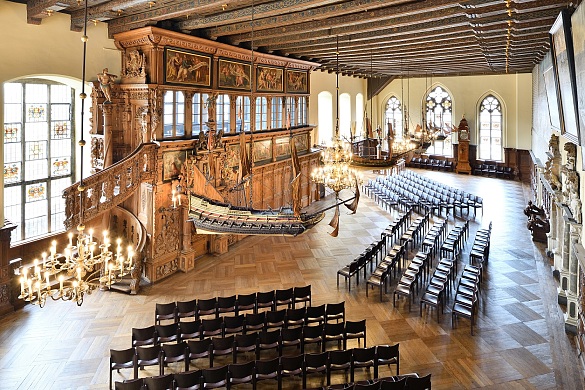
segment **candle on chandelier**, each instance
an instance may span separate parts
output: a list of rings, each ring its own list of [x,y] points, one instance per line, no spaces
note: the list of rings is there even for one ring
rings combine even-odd
[[[57,244],[55,240],[53,240],[52,243],[51,250],[50,248],[51,256],[54,259],[56,255],[56,244]]]
[[[21,276],[20,278],[21,292],[21,296],[25,295],[24,294],[24,279],[25,281],[24,277]]]
[[[79,281],[81,282],[81,269],[79,266],[77,269],[77,276]]]
[[[46,258],[47,258],[47,254],[46,252],[42,252],[42,257],[43,263],[42,261],[43,268],[45,268]]]
[[[69,241],[69,246],[72,247],[73,245],[72,246],[73,233],[70,232],[68,235]]]
[[[93,242],[93,234],[94,230],[93,229],[89,229],[89,241],[90,243]]]
[[[63,275],[60,275],[58,279],[59,281],[59,289],[61,293],[63,290],[63,283],[64,279]]]

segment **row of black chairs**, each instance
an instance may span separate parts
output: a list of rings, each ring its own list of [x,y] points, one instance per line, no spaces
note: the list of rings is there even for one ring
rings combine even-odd
[[[456,318],[461,317],[469,319],[471,324],[471,335],[473,335],[473,329],[478,309],[480,285],[482,271],[481,267],[469,264],[467,264],[460,277],[452,309],[452,327],[454,328]]]
[[[447,213],[452,207],[455,216],[458,208],[460,212],[460,216],[463,216],[463,209],[469,214],[469,209],[473,208],[475,216],[477,209],[482,209],[483,214],[483,199],[480,197],[462,190],[448,186],[425,177],[409,170],[405,170],[401,175],[405,183],[404,184],[422,192],[427,197],[423,197],[423,200],[437,202],[443,203],[443,207],[447,207]],[[417,195],[422,196],[418,192]]]
[[[454,167],[453,161],[430,158],[413,157],[410,161],[408,165],[411,167],[417,168],[448,171],[453,171]]]
[[[234,363],[221,366],[172,374],[164,374],[154,377],[133,379],[115,383],[115,388],[123,390],[130,389],[175,389],[230,388],[234,385],[250,383],[255,390],[257,382],[264,380],[275,380],[278,389],[282,389],[282,379],[289,377],[301,377],[303,388],[306,388],[307,375],[314,374],[322,374],[327,376],[327,386],[331,385],[331,374],[335,371],[344,371],[349,374],[350,381],[354,382],[356,369],[373,369],[373,377],[378,378],[380,366],[389,365],[396,365],[396,374],[399,375],[399,344],[391,346],[387,345],[374,346],[367,348],[359,348],[329,351],[318,353],[303,353],[293,356],[282,356],[266,360],[255,359],[242,364]]]
[[[344,277],[349,287],[349,291],[351,291],[351,281],[352,277],[356,277],[356,284],[359,285],[360,274],[363,270],[363,277],[365,281],[367,271],[367,267],[369,264],[371,269],[384,257],[387,250],[387,241],[385,237],[382,237],[381,239],[373,243],[369,246],[349,264],[337,271],[337,287],[339,287],[339,280],[340,276]]]
[[[495,163],[489,164],[480,163],[473,167],[473,174],[476,175],[489,176],[487,177],[493,176],[499,178],[503,178],[514,179],[515,175],[513,168],[509,167],[500,166]]]
[[[431,374],[421,377],[415,373],[411,374],[407,374],[361,381],[353,383],[348,383],[336,385],[319,387],[305,390],[431,390]]]
[[[181,321],[168,324],[150,326],[145,328],[132,328],[132,346],[155,345],[170,342],[180,342],[189,339],[202,339],[215,336],[226,336],[232,334],[241,334],[277,328],[288,328],[306,325],[313,323],[323,323],[345,321],[345,301],[342,302],[303,307],[296,309],[287,309],[273,310],[256,313],[249,313],[232,316],[224,316],[216,318],[200,319],[193,321]]]
[[[169,320],[176,322],[184,318],[191,318],[198,319],[203,316],[215,316],[216,318],[223,314],[230,313],[238,314],[244,311],[252,311],[257,314],[261,309],[275,310],[280,306],[285,306],[289,308],[294,308],[297,304],[301,304],[311,306],[312,301],[311,294],[311,285],[298,287],[246,294],[234,295],[227,297],[215,297],[207,299],[195,299],[187,301],[182,301],[166,303],[157,303],[155,310],[155,325],[164,320]]]
[[[284,353],[285,348],[295,347],[304,353],[306,345],[317,344],[322,353],[326,351],[327,343],[332,342],[337,342],[339,348],[347,349],[347,341],[357,339],[358,345],[366,346],[366,319],[359,321],[352,321],[279,329],[222,337],[216,337],[199,340],[189,340],[173,343],[150,346],[140,346],[122,350],[110,350],[110,370],[125,368],[134,368],[134,378],[138,378],[138,369],[148,366],[159,366],[160,375],[164,375],[164,367],[170,363],[183,362],[185,366],[184,371],[188,371],[191,362],[200,359],[207,359],[211,368],[214,364],[214,359],[220,356],[227,356],[232,358],[233,363],[237,363],[239,354],[254,354],[256,359],[260,359],[262,351],[274,351],[281,357]],[[110,371],[110,384],[112,375]]]

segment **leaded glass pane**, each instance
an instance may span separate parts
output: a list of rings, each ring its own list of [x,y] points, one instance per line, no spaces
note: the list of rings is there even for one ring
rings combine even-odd
[[[47,143],[46,141],[37,141],[33,142],[26,142],[26,160],[35,160],[44,159],[47,157],[47,153],[46,149]]]
[[[6,144],[4,147],[4,161],[5,163],[14,162],[21,162],[22,160],[22,151],[21,144],[19,143],[9,143],[11,144]]]
[[[21,83],[4,83],[4,104],[11,103],[16,103],[20,104],[22,101],[22,95],[23,89]]]
[[[45,199],[33,201],[25,203],[25,214],[24,218],[25,234],[25,239],[48,233],[48,201]],[[28,198],[28,191],[26,195]]]
[[[52,140],[51,143],[51,157],[57,157],[70,156],[72,155],[71,144],[70,140],[66,139],[64,140]]]
[[[13,124],[17,124],[19,127],[22,120],[22,104],[10,103],[4,103],[4,117],[5,125]]]
[[[26,202],[33,202],[41,200],[45,200],[47,197],[47,187],[46,183],[34,183],[36,184],[26,185]]]
[[[53,139],[70,139],[71,135],[70,129],[71,123],[68,121],[61,121],[57,122],[52,122],[52,130],[51,135]]]
[[[67,106],[69,106],[72,98],[71,93],[71,88],[66,85],[51,85],[50,89],[51,95],[51,103],[66,103]]]
[[[21,224],[22,212],[21,202],[21,198],[22,188],[19,186],[13,186],[9,187],[4,187],[4,212],[5,218],[14,223],[18,225]],[[12,240],[16,241],[20,240],[21,234],[19,229],[15,229],[12,233]]]
[[[61,157],[57,158],[51,158],[51,176],[62,176],[70,174],[71,170],[70,157]]]
[[[20,142],[21,136],[21,129],[20,124],[5,124],[4,129],[4,141],[5,143],[9,143]]]
[[[47,104],[26,104],[26,122],[46,122],[47,118]]]
[[[48,166],[47,168],[48,163],[46,159],[41,160],[27,161],[25,163],[25,179],[26,181],[42,179],[48,177]]]
[[[48,136],[48,130],[46,122],[41,122],[37,123],[26,123],[26,131],[22,132],[26,141],[46,141]]]
[[[48,103],[48,85],[44,84],[31,83],[27,83],[25,86],[25,96],[27,103]]]
[[[5,163],[4,166],[4,180],[5,184],[15,183],[20,181],[21,179],[21,164],[19,163]]]

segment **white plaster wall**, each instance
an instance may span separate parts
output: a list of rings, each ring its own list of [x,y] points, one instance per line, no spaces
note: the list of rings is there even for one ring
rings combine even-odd
[[[532,74],[528,74],[445,77],[421,78],[415,78],[408,80],[396,79],[380,92],[374,100],[374,127],[382,124],[385,103],[390,96],[395,95],[401,99],[404,95],[404,104],[409,112],[409,128],[413,129],[418,124],[422,124],[423,101],[427,90],[439,84],[446,88],[451,94],[453,103],[453,123],[456,127],[464,114],[468,121],[471,131],[471,144],[477,144],[477,108],[481,98],[488,92],[494,92],[497,96],[502,98],[505,118],[505,134],[503,142],[504,147],[523,149],[531,149],[532,105]]]
[[[336,111],[337,107],[336,96],[336,77],[335,73],[329,73],[316,70],[311,73],[309,108],[309,123],[318,125],[313,134],[313,145],[319,140],[318,115],[318,106],[317,97],[320,92],[324,91],[328,91],[333,95],[332,118],[333,130],[335,126]],[[355,97],[360,92],[364,97],[364,105],[367,94],[366,90],[367,86],[365,79],[340,75],[339,80],[339,94],[348,93],[351,98],[351,122],[356,121],[356,110]]]

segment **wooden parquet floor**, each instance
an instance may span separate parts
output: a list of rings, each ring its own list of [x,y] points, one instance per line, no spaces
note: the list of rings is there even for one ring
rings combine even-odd
[[[433,389],[583,389],[583,380],[571,336],[564,333],[563,312],[556,302],[556,287],[548,259],[542,256],[543,247],[533,245],[522,211],[529,197],[528,188],[517,181],[472,177],[429,171],[417,171],[436,180],[484,197],[484,212],[472,219],[469,245],[476,230],[493,222],[491,255],[482,286],[479,315],[475,336],[470,336],[469,321],[461,318],[452,330],[449,302],[438,324],[434,309],[425,310],[419,315],[419,297],[409,313],[406,299],[400,299],[395,309],[392,304],[394,281],[382,303],[376,290],[366,298],[363,280],[349,292],[343,281],[336,288],[336,272],[378,237],[396,213],[383,212],[371,199],[363,196],[357,214],[352,216],[342,213],[339,238],[328,236],[330,228],[325,221],[300,237],[250,237],[237,244],[226,255],[203,257],[193,272],[175,275],[153,286],[142,289],[141,295],[133,296],[98,291],[87,298],[82,307],[60,302],[49,302],[46,308],[28,307],[0,319],[0,389],[62,389],[71,388],[106,389],[108,384],[109,349],[129,348],[131,327],[146,327],[154,322],[154,303],[254,292],[312,284],[313,305],[346,301],[346,317],[350,320],[367,319],[367,345],[400,343],[401,373],[416,372],[422,375],[432,373]],[[301,389],[300,379],[286,381],[285,389]],[[129,378],[128,369],[114,373],[114,381]],[[308,384],[314,386],[323,384],[321,376],[313,375]],[[356,373],[356,380],[369,378],[371,374],[365,371]],[[140,376],[155,375],[155,369],[146,369]],[[340,383],[345,381],[342,373],[331,382]],[[276,388],[267,382],[258,388]],[[385,366],[380,374],[392,375]],[[353,339],[348,347],[358,346]],[[172,364],[170,371],[180,369]]]

